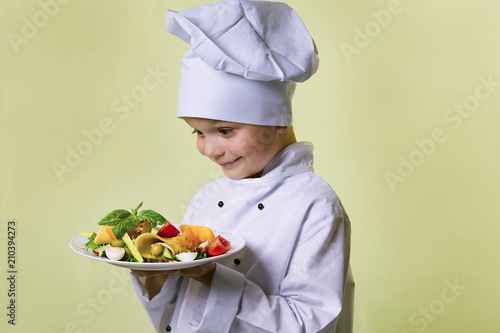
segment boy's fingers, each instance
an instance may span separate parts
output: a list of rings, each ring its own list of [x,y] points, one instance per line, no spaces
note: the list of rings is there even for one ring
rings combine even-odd
[[[148,277],[160,275],[165,275],[169,274],[169,271],[152,271],[134,270],[130,270],[133,272],[138,275],[142,277]]]

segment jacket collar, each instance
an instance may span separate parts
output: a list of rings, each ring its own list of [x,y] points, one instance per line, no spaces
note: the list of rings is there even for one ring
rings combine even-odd
[[[251,178],[236,180],[229,180],[233,185],[254,184],[264,184],[272,187],[274,183],[290,175],[308,171],[313,171],[313,144],[309,142],[297,142],[286,147],[276,154],[269,164],[264,168],[262,176],[259,178]]]
[[[313,171],[313,145],[309,142],[299,142],[290,145],[281,150],[264,169],[262,177],[265,178],[271,178],[278,177],[292,173],[296,173],[306,171]]]

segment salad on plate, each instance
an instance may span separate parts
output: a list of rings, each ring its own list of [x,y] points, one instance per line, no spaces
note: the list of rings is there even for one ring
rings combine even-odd
[[[139,210],[143,205],[142,201],[135,209],[127,210],[121,209],[113,210],[98,222],[99,227],[97,231],[84,232],[81,236],[88,237],[88,241],[80,243],[85,247],[85,253],[92,253],[96,257],[108,260],[112,263],[180,263],[212,258],[226,254],[232,249],[231,242],[220,234],[216,236],[210,228],[205,226],[182,225],[178,226],[172,224],[160,214],[152,210]],[[78,252],[74,247],[74,239],[70,245]]]

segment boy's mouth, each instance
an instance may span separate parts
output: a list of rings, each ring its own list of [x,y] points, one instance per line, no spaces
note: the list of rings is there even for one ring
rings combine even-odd
[[[238,158],[230,162],[224,163],[217,163],[223,168],[229,168],[231,167],[238,162],[241,157],[238,157]]]

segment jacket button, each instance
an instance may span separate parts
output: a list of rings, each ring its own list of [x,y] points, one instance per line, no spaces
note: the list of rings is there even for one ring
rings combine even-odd
[[[219,201],[218,203],[218,207],[222,208],[224,204],[223,201]]]
[[[264,205],[261,203],[258,204],[258,209],[261,210],[265,209],[264,208]]]
[[[234,260],[234,264],[239,265],[240,264],[240,260],[237,258],[235,259]]]
[[[170,332],[171,331],[171,327],[169,325],[165,328],[167,332]]]

